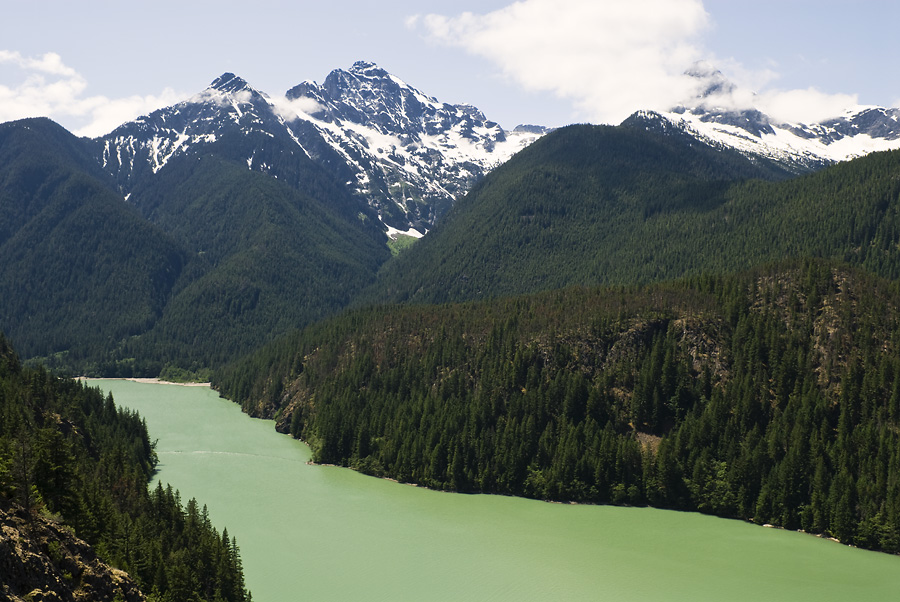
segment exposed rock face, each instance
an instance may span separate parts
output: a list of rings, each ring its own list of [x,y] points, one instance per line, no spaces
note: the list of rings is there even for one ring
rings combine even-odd
[[[111,602],[118,599],[128,602],[143,602],[145,598],[129,575],[100,561],[91,546],[76,537],[64,526],[41,516],[29,516],[20,508],[0,498],[0,601],[65,602]]]
[[[103,169],[114,177],[123,195],[128,195],[177,157],[214,152],[289,183],[304,179],[301,172],[321,171],[346,190],[361,211],[371,211],[386,227],[423,232],[481,177],[548,131],[541,126],[528,126],[506,131],[473,106],[444,103],[417,90],[373,63],[359,61],[348,70],[334,69],[321,84],[307,80],[291,88],[283,98],[273,98],[251,87],[245,80],[229,72],[215,79],[206,90],[182,102],[126,123],[106,136],[94,140],[96,156]]]

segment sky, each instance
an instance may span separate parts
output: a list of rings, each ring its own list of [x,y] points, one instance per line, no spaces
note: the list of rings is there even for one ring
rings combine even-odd
[[[900,2],[893,0],[495,0],[280,1],[186,0],[0,0],[0,121],[46,115],[80,136],[101,136],[126,121],[197,94],[223,72],[235,72],[255,88],[275,98],[303,80],[323,81],[332,69],[347,69],[357,60],[372,61],[419,90],[444,102],[474,105],[506,129],[525,123],[556,127],[576,122],[617,123],[639,108],[665,110],[693,96],[696,82],[683,73],[700,60],[720,71],[738,87],[719,103],[740,108],[755,105],[779,120],[808,123],[835,116],[854,104],[900,107],[900,35]]]

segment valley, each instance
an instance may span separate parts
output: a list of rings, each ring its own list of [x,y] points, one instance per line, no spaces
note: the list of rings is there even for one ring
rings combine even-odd
[[[236,541],[212,525],[239,525],[250,589],[262,599],[283,597],[296,583],[275,586],[299,563],[322,580],[304,586],[323,598],[410,597],[459,600],[458,586],[499,593],[496,599],[588,599],[603,586],[617,599],[696,599],[704,574],[677,561],[686,545],[726,575],[709,586],[709,599],[731,590],[735,599],[846,599],[862,580],[874,599],[892,588],[900,537],[900,137],[897,108],[860,107],[820,124],[786,124],[757,111],[731,112],[716,102],[731,89],[718,71],[698,70],[702,95],[668,111],[636,111],[619,125],[501,126],[472,105],[441,103],[369,61],[361,61],[273,97],[226,72],[199,93],[92,138],[79,138],[45,117],[0,123],[0,334],[0,466],[0,493],[26,509],[58,516],[97,547],[102,559],[129,570],[151,599],[247,599]],[[214,390],[100,380],[93,383],[115,392],[115,400],[60,376],[210,381]],[[636,586],[648,548],[659,544],[660,583]],[[98,479],[81,488],[59,475],[74,471]],[[822,559],[823,571],[796,564],[806,553]],[[333,565],[361,567],[346,583]],[[209,512],[162,482],[210,503]],[[199,556],[172,547],[175,540],[203,549]],[[434,533],[437,547],[415,541],[420,532]],[[404,584],[408,564],[424,581]],[[87,508],[101,503],[107,527]],[[31,464],[45,471],[31,483]]]

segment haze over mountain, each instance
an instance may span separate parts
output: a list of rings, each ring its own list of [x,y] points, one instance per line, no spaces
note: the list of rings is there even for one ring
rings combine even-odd
[[[699,63],[686,73],[697,79],[699,94],[696,99],[689,99],[667,112],[657,113],[658,118],[668,121],[672,127],[682,129],[703,140],[713,141],[738,150],[749,156],[761,156],[780,162],[797,173],[861,156],[874,151],[900,148],[900,109],[869,106],[848,107],[842,115],[816,123],[787,122],[770,117],[753,106],[753,99],[739,98],[744,94],[719,71],[707,63]]]

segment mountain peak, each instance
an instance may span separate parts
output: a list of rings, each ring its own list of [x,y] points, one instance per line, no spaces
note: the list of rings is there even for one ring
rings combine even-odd
[[[230,72],[225,72],[213,81],[209,86],[209,88],[226,93],[232,93],[244,90],[253,91],[246,80]]]
[[[723,73],[708,62],[704,61],[696,61],[684,74],[696,79],[699,86],[697,97],[703,99],[715,96],[724,95],[730,95],[734,93],[736,89],[735,84],[728,79]]]
[[[379,67],[374,62],[361,60],[363,61],[357,61],[350,67],[349,72],[356,74],[361,74],[378,75],[387,74],[387,72]]]

